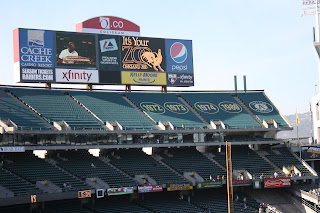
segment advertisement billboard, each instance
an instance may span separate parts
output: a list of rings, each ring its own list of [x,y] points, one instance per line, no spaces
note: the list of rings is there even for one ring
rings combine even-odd
[[[163,186],[161,185],[149,185],[151,186],[147,185],[149,186],[138,186],[138,193],[143,193],[154,192],[158,192],[163,191]]]
[[[14,39],[14,66],[16,82],[35,83],[72,83],[95,84],[142,85],[161,86],[194,86],[192,50],[192,41],[188,40],[167,39],[130,36],[109,35],[86,33],[64,32],[44,30],[26,29],[15,29],[13,33]]]
[[[301,155],[304,160],[316,159],[320,159],[320,148],[318,147],[308,146],[304,146],[302,147],[301,148]]]
[[[208,182],[200,182],[196,184],[197,189],[212,188],[221,188],[223,186],[222,181],[212,181]]]
[[[290,177],[287,177],[283,178],[268,178],[264,179],[264,188],[275,188],[286,187],[290,187],[291,185],[291,181]]]
[[[184,190],[189,190],[194,189],[192,188],[194,187],[189,184],[170,184],[168,188],[167,186],[167,191],[171,191]]]
[[[133,192],[133,187],[124,187],[122,188],[111,188],[107,189],[107,193],[109,196],[112,195],[119,195],[128,194],[132,194]]]

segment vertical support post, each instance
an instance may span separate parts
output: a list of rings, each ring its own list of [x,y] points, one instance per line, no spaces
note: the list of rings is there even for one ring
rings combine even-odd
[[[319,15],[318,11],[319,5],[318,7],[319,0],[316,1],[315,10],[316,21],[315,32],[315,42],[319,42]]]
[[[246,75],[243,76],[244,86],[244,90],[246,93],[247,88],[246,81]]]
[[[131,85],[125,85],[125,91],[127,92],[131,92]]]
[[[45,87],[50,90],[51,90],[51,83],[50,82],[46,82],[45,85]]]
[[[237,92],[237,76],[235,74],[234,79],[235,92]]]
[[[161,86],[161,92],[163,93],[167,93],[167,86]]]
[[[91,84],[87,84],[86,87],[86,89],[90,90],[91,91],[92,91],[93,85]]]
[[[233,200],[233,192],[232,175],[232,167],[231,150],[231,143],[226,141],[226,159],[227,177],[227,186],[228,204],[228,213],[234,213]]]

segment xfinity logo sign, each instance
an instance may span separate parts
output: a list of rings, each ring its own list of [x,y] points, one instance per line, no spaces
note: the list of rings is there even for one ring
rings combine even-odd
[[[99,83],[98,70],[92,70],[72,69],[56,69],[56,81],[59,82],[81,83]]]

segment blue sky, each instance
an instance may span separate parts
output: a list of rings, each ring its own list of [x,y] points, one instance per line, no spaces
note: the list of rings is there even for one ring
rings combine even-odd
[[[20,1],[15,0],[2,2],[1,13],[0,56],[2,63],[0,84],[14,84],[13,73],[13,53],[12,30],[16,28],[26,28],[68,31],[75,31],[75,23],[97,16],[116,16],[130,20],[141,27],[141,36],[165,38],[190,39],[193,43],[195,86],[182,90],[230,90],[234,89],[233,75],[238,75],[238,89],[243,89],[242,75],[247,76],[247,90],[264,90],[269,97],[284,115],[295,113],[296,109],[301,113],[309,111],[309,102],[318,90],[314,84],[319,84],[318,65],[312,46],[313,42],[312,28],[315,24],[315,16],[301,16],[302,5],[300,0],[286,0],[278,1],[274,0],[262,1],[247,0],[241,1],[218,1],[214,0],[202,1],[172,1],[163,0],[158,3],[154,1],[107,1],[84,1],[80,0],[76,1]],[[117,89],[122,89],[125,87],[120,85]],[[115,88],[109,86],[105,88]]]

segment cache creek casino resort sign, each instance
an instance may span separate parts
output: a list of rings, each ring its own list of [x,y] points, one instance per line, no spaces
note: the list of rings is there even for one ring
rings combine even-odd
[[[14,49],[14,59],[15,81],[20,82],[33,83],[37,82],[50,83],[72,83],[117,85],[121,84],[130,85],[178,86],[194,86],[192,44],[192,40],[185,40],[153,38],[123,35],[113,35],[86,33],[68,32],[18,28],[13,31]]]

